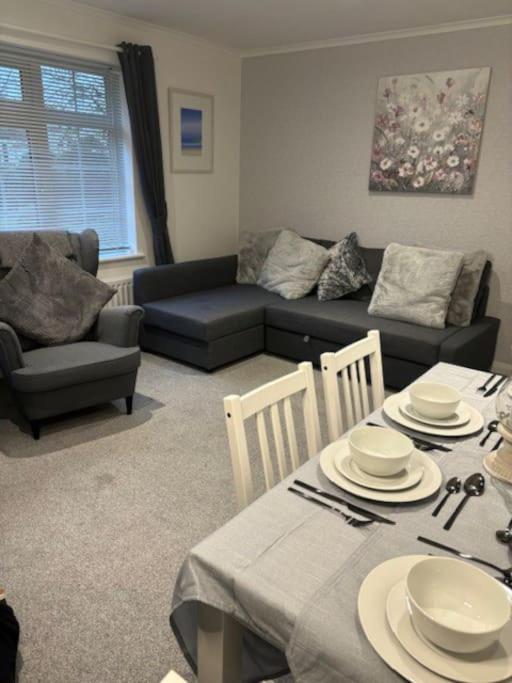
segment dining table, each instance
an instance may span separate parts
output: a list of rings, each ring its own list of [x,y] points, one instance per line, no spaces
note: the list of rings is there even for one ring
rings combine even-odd
[[[170,620],[173,631],[192,669],[197,673],[200,683],[236,683],[274,679],[289,671],[298,683],[369,683],[393,683],[404,680],[381,659],[367,639],[358,617],[357,603],[360,586],[371,570],[390,558],[411,555],[449,555],[418,540],[419,535],[483,558],[503,568],[512,565],[512,547],[498,543],[494,532],[508,523],[512,513],[512,487],[491,477],[483,468],[483,459],[500,435],[494,433],[481,448],[482,431],[464,438],[416,435],[447,446],[452,450],[427,452],[442,470],[443,482],[438,492],[426,500],[402,505],[377,503],[350,495],[330,482],[320,468],[318,454],[189,551],[183,563],[175,583]],[[486,397],[479,389],[490,373],[442,362],[432,367],[421,377],[421,381],[440,382],[458,389],[465,401],[483,414],[485,426],[494,419],[496,394]],[[339,516],[287,491],[295,478],[394,520],[395,525],[374,522],[362,527],[352,526]],[[437,518],[431,514],[444,492],[444,485],[451,476],[464,479],[476,471],[484,474],[486,481],[485,495],[469,501],[449,532],[442,527],[463,496],[451,495]],[[362,421],[395,427],[413,437],[416,433],[390,421],[380,407]]]

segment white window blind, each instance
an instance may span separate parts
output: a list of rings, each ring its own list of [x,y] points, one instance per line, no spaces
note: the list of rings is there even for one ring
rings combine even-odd
[[[134,252],[133,233],[133,207],[129,158],[129,134],[121,99],[121,73],[116,68],[30,51],[0,46],[0,230],[66,229],[75,232],[91,227],[99,233],[102,257]]]

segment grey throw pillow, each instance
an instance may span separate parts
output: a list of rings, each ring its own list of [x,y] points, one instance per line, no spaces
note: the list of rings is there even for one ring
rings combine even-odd
[[[461,268],[463,257],[462,253],[407,246],[391,243],[385,250],[382,267],[379,275],[368,311],[372,315],[410,322],[433,328],[444,328],[451,297]]]
[[[238,284],[257,284],[261,269],[267,257],[268,253],[275,243],[282,229],[278,229],[269,231],[259,232],[242,231],[240,234],[238,260],[238,266],[236,280]]]
[[[358,290],[373,280],[367,270],[366,265],[359,250],[357,234],[353,231],[330,249],[330,260],[320,277],[318,284],[318,299],[322,301],[336,299]]]
[[[82,338],[93,325],[99,312],[115,293],[113,289],[68,260],[34,233],[32,241],[25,249],[9,273],[0,283],[0,319],[10,324],[23,335],[44,345],[72,342]]]
[[[456,326],[466,327],[471,324],[475,299],[478,292],[482,275],[487,259],[487,255],[482,250],[464,255],[462,267],[454,289],[448,311],[447,320],[448,323]]]
[[[286,299],[298,299],[307,295],[315,286],[330,257],[328,250],[321,246],[303,238],[289,230],[283,230],[270,251],[261,271],[257,284],[268,290],[277,293]]]

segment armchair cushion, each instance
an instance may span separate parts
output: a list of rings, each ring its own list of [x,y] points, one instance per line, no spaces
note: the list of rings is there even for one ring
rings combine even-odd
[[[133,347],[138,345],[140,323],[144,315],[143,309],[138,306],[128,305],[130,306],[117,306],[113,308],[105,309],[101,311],[97,321],[96,336],[97,341],[108,344],[120,347]]]
[[[122,348],[98,342],[78,342],[71,344],[37,349],[24,354],[25,367],[18,369],[12,373],[12,384],[14,389],[20,392],[28,392],[35,393],[57,389],[130,373],[136,370],[140,364],[140,352],[138,347]]]
[[[7,321],[20,333],[43,344],[68,343],[82,338],[94,323],[100,311],[114,294],[115,290],[69,261],[34,233],[30,243],[23,252],[10,272],[0,283],[0,319]]]

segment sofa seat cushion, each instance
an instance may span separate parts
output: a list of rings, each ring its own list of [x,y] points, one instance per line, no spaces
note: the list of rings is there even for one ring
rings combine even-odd
[[[21,392],[42,392],[127,374],[136,370],[140,364],[140,352],[138,347],[119,347],[97,342],[78,342],[72,344],[41,348],[27,352],[23,356],[25,367],[15,371],[12,375],[14,389]]]
[[[441,329],[428,328],[414,324],[375,317],[368,314],[366,302],[345,299],[321,302],[313,295],[297,301],[282,301],[268,306],[266,310],[266,324],[279,329],[286,330],[340,344],[340,347],[350,344],[366,335],[368,330],[375,329],[380,330],[382,350],[384,355],[403,359],[426,365],[432,365],[438,362],[440,345],[448,338],[459,331],[457,327],[451,326]]]
[[[160,328],[187,337],[207,342],[257,326],[264,324],[264,311],[267,304],[281,300],[279,296],[254,285],[233,285],[190,293],[167,299],[160,300],[144,304],[145,316],[145,325]]]

